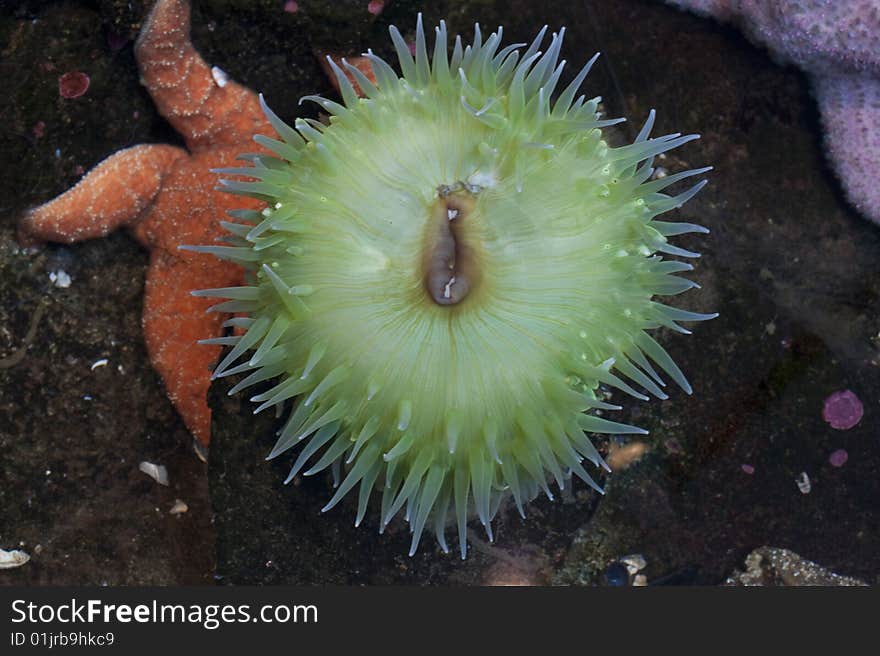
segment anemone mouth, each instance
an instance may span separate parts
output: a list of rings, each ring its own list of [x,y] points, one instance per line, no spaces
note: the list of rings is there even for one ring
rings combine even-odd
[[[652,138],[653,111],[633,144],[610,149],[601,130],[617,121],[600,118],[597,99],[577,95],[595,56],[557,97],[553,94],[565,63],[559,61],[564,28],[541,54],[546,27],[523,52],[524,43],[501,47],[502,28],[484,40],[478,26],[468,47],[457,36],[449,56],[445,23],[439,24],[431,57],[419,17],[414,56],[395,28],[390,28],[403,76],[370,52],[376,86],[353,66],[343,63],[366,96],[360,99],[343,71],[331,62],[345,104],[312,96],[331,116],[329,126],[300,118],[291,129],[263,104],[278,137],[254,137],[270,154],[247,155],[250,166],[224,170],[223,190],[265,200],[266,210],[234,212],[226,245],[193,248],[241,263],[249,273],[247,286],[194,292],[227,299],[213,310],[245,314],[227,321],[245,334],[218,340],[233,347],[215,370],[215,377],[248,372],[229,394],[275,378],[274,386],[253,396],[257,411],[290,403],[291,409],[269,458],[299,449],[288,480],[330,468],[339,486],[324,511],[358,487],[357,525],[364,518],[372,490],[381,490],[381,528],[403,509],[413,531],[412,554],[429,520],[444,551],[446,517],[453,508],[464,558],[468,512],[475,512],[491,537],[491,521],[502,498],[510,493],[519,511],[542,490],[551,499],[550,480],[562,488],[572,474],[600,490],[581,462],[607,467],[585,433],[645,433],[593,413],[618,408],[601,399],[600,382],[647,400],[630,382],[659,398],[667,398],[655,365],[689,393],[689,383],[664,349],[646,331],[661,326],[684,332],[677,322],[713,318],[660,304],[653,296],[678,294],[697,285],[674,274],[690,270],[690,264],[662,256],[698,257],[667,242],[668,235],[707,231],[696,224],[660,222],[656,217],[693,197],[705,182],[671,197],[661,192],[671,184],[708,171],[700,168],[653,180],[652,157],[697,138],[675,134]]]
[[[430,207],[425,227],[421,256],[424,288],[429,298],[435,303],[442,306],[454,306],[465,300],[471,292],[478,289],[481,278],[480,244],[474,233],[473,225],[477,218],[474,213],[475,200],[473,192],[463,188],[442,186],[438,190],[438,197]]]

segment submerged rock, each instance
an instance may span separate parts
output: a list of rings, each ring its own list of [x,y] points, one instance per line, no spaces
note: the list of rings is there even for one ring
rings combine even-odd
[[[736,571],[726,579],[724,585],[733,586],[780,586],[784,587],[803,586],[864,586],[869,585],[858,579],[837,574],[786,549],[765,546],[752,551],[745,559],[746,571]]]

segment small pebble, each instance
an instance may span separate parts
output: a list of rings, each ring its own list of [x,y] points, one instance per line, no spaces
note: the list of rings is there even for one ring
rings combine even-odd
[[[188,512],[188,505],[184,501],[180,499],[176,499],[171,509],[169,510],[169,514],[176,515],[182,514]]]
[[[624,470],[637,462],[648,452],[649,448],[646,443],[639,441],[635,441],[621,445],[612,444],[606,459],[608,465],[614,471]]]
[[[287,13],[295,13],[299,10],[298,3],[294,0],[288,0],[283,7],[283,11]]]
[[[621,561],[616,561],[608,566],[603,574],[605,585],[615,587],[619,587],[628,585],[630,576],[628,569]]]
[[[646,560],[642,554],[632,554],[620,558],[620,562],[626,567],[630,575],[634,575],[646,567]]]
[[[226,86],[230,79],[228,74],[220,68],[214,65],[211,70],[211,75],[218,87],[222,88]]]
[[[71,284],[71,277],[63,270],[49,272],[49,278],[53,285],[59,288],[68,288]]]
[[[169,486],[169,480],[167,470],[165,466],[144,461],[139,464],[139,470],[152,478],[161,485],[165,486]]]
[[[755,471],[755,469],[753,465],[745,463],[741,465],[741,470],[745,473],[749,475],[753,475]]]
[[[802,494],[806,494],[810,493],[811,489],[811,483],[809,477],[806,472],[801,472],[800,476],[796,479],[796,483],[798,488]]]
[[[824,420],[834,428],[840,430],[847,430],[858,424],[863,415],[863,406],[856,394],[849,390],[834,392],[825,399],[822,414]]]
[[[829,457],[829,462],[832,466],[837,467],[841,467],[847,462],[848,458],[848,454],[846,450],[842,449],[838,449],[831,453]]]
[[[6,569],[18,567],[23,565],[29,561],[30,557],[28,554],[20,550],[6,550],[0,549],[0,569]]]

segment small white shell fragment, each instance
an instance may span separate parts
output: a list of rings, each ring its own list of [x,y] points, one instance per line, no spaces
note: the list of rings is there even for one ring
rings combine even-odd
[[[217,85],[222,88],[228,83],[229,79],[229,75],[224,71],[215,65],[211,70],[212,77]]]
[[[6,550],[0,549],[0,569],[8,569],[22,566],[30,560],[30,555],[20,550]]]
[[[634,576],[632,584],[633,587],[647,587],[647,580],[646,576],[642,574],[637,574],[639,575]]]
[[[810,493],[811,489],[811,483],[809,478],[806,472],[801,472],[800,476],[795,480],[799,490],[802,494],[806,494]]]
[[[103,358],[98,360],[93,363],[92,363],[91,367],[90,367],[92,371],[99,367],[105,366],[107,365],[109,361],[107,358]]]
[[[182,499],[176,499],[172,507],[169,511],[169,514],[173,515],[177,515],[185,513],[188,511],[188,506]]]
[[[640,554],[630,554],[619,559],[621,563],[625,565],[630,575],[633,576],[646,567],[646,559]]]
[[[169,486],[169,480],[167,470],[164,465],[158,465],[143,460],[139,465],[139,470],[152,478],[161,485],[165,486]]]
[[[63,270],[49,272],[49,278],[53,285],[59,288],[68,288],[71,283],[71,278],[69,274]]]

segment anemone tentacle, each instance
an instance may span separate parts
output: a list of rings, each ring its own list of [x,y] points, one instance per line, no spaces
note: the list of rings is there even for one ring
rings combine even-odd
[[[600,383],[639,398],[667,398],[663,373],[689,394],[691,385],[663,347],[646,332],[662,326],[688,334],[677,322],[703,321],[715,316],[676,309],[653,300],[655,295],[676,295],[699,285],[678,275],[693,268],[663,255],[692,259],[699,254],[669,244],[668,237],[707,230],[696,224],[660,221],[658,217],[688,201],[706,181],[671,196],[663,193],[669,186],[711,170],[703,167],[654,179],[653,158],[696,139],[698,135],[651,136],[655,115],[652,110],[633,144],[611,148],[602,131],[622,119],[602,119],[598,102],[578,93],[598,54],[554,97],[566,61],[560,59],[564,28],[553,35],[542,53],[545,27],[531,44],[502,45],[502,28],[485,38],[477,25],[470,46],[456,36],[450,57],[446,24],[441,21],[430,53],[419,16],[413,55],[396,27],[390,30],[402,75],[370,51],[376,84],[347,62],[329,62],[339,86],[342,103],[313,95],[304,97],[330,114],[329,124],[299,118],[291,128],[260,101],[278,137],[256,136],[255,140],[276,155],[245,155],[246,166],[222,170],[221,189],[267,201],[266,210],[235,213],[223,244],[190,248],[239,263],[249,273],[247,286],[196,292],[224,299],[214,310],[245,313],[251,320],[234,323],[244,334],[223,339],[231,348],[213,375],[248,374],[230,394],[276,379],[274,385],[252,397],[256,410],[292,406],[269,458],[298,450],[289,478],[332,469],[340,483],[324,512],[357,488],[356,525],[364,519],[372,491],[381,490],[380,530],[402,510],[412,529],[412,554],[427,527],[446,551],[445,520],[452,509],[464,558],[468,515],[474,512],[492,539],[491,523],[503,497],[510,493],[519,512],[541,492],[552,498],[551,481],[561,489],[572,474],[602,492],[582,462],[609,469],[585,433],[646,433],[595,414],[620,408],[603,400]],[[353,75],[364,96],[359,98],[345,71]]]

